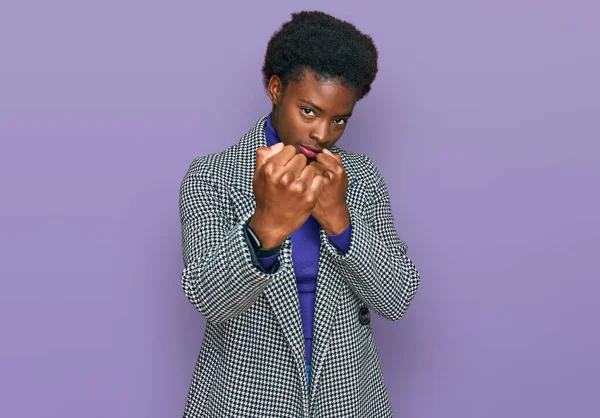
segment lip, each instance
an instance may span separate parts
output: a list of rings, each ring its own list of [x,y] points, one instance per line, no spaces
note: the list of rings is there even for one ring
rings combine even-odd
[[[300,150],[306,157],[314,159],[321,151],[322,153],[322,149],[318,148],[307,146],[300,144],[299,146]]]
[[[318,147],[313,147],[308,145],[300,144],[300,146],[301,146],[312,151],[317,153],[322,152],[322,149]]]

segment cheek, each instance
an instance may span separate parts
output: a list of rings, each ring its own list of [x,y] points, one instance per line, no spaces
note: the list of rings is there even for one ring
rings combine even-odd
[[[331,139],[332,145],[336,143],[341,137],[344,132],[345,128],[343,127],[341,128],[334,128],[331,133]]]
[[[310,123],[307,123],[306,117],[305,119],[301,112],[296,108],[287,113],[286,115],[285,132],[287,133],[287,137],[297,141],[301,140],[307,137],[310,130]]]
[[[345,127],[346,126],[341,125],[337,125],[333,123],[332,123],[330,131],[331,138],[336,140],[344,133]]]

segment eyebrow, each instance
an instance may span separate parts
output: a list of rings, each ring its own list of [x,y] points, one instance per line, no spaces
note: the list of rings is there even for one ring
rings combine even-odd
[[[305,103],[311,106],[320,112],[324,112],[323,110],[314,103],[309,100],[299,98],[298,101]],[[339,116],[337,117],[344,118],[348,118],[352,116],[352,113],[348,113],[350,114],[344,115]]]

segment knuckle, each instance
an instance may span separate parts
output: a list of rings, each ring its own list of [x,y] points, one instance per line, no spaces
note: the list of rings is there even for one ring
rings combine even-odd
[[[275,173],[275,166],[272,162],[268,161],[264,164],[263,168],[263,172],[265,176],[270,177],[274,175]]]
[[[280,184],[284,185],[285,186],[290,186],[294,180],[294,175],[288,171],[284,172],[280,179]]]
[[[316,204],[317,199],[315,193],[307,193],[305,199],[306,203],[311,206],[315,206],[313,205]]]
[[[295,194],[301,194],[304,192],[305,188],[304,183],[300,181],[294,181],[289,185],[288,190]]]

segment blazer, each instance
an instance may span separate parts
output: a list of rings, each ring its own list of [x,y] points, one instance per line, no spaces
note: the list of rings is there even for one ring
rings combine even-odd
[[[349,183],[346,197],[352,228],[350,249],[342,256],[329,240],[322,229],[314,318],[313,351],[310,391],[305,370],[305,350],[296,284],[291,254],[293,250],[289,236],[279,254],[279,268],[271,274],[264,273],[253,264],[243,228],[256,207],[252,183],[258,146],[266,146],[265,115],[235,144],[223,151],[193,159],[181,183],[179,199],[184,263],[182,286],[186,296],[207,322],[202,344],[193,374],[183,418],[218,417],[391,417],[392,413],[370,321],[370,310],[390,320],[398,320],[406,311],[419,286],[420,278],[416,267],[406,254],[407,248],[397,235],[384,178],[369,157],[333,147],[331,151],[341,155]]]

